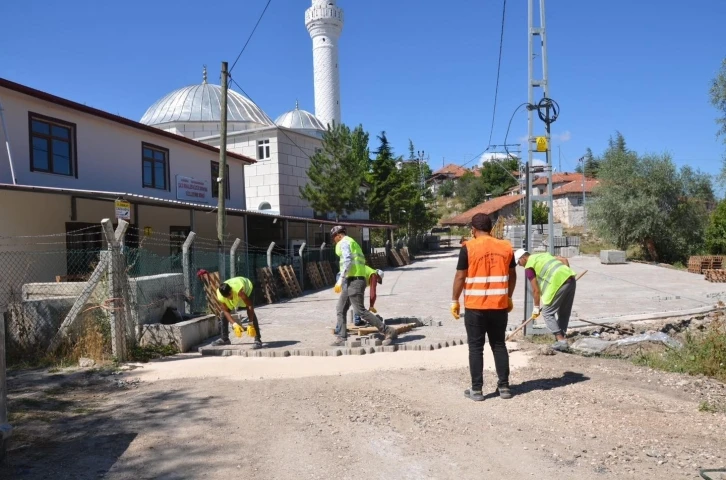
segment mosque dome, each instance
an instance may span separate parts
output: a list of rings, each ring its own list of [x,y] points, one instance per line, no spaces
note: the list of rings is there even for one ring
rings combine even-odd
[[[278,126],[290,129],[301,130],[307,130],[326,131],[327,129],[320,119],[316,117],[311,113],[307,111],[299,109],[299,106],[296,101],[296,105],[295,109],[282,114],[275,120],[275,124]]]
[[[182,122],[221,122],[221,104],[222,90],[221,86],[207,83],[205,68],[202,84],[183,87],[168,94],[157,101],[146,111],[140,122],[147,125],[156,126],[171,123]],[[257,124],[261,126],[272,126],[273,122],[267,115],[248,98],[232,90],[228,90],[228,109],[227,118],[228,122]]]

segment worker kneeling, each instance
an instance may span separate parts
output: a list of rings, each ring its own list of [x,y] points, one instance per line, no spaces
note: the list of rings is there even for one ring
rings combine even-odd
[[[471,378],[471,388],[464,391],[465,396],[475,401],[484,401],[483,389],[483,351],[486,335],[493,353],[498,380],[497,389],[502,399],[508,399],[512,396],[509,386],[509,358],[505,340],[505,334],[508,321],[508,314],[513,308],[512,297],[516,284],[516,265],[510,243],[491,236],[492,222],[489,216],[481,213],[473,216],[471,224],[472,238],[461,248],[453,288],[451,311],[455,319],[460,319],[460,310],[459,299],[463,290],[465,301],[465,323],[469,353],[469,362]]]
[[[369,283],[373,282],[371,272],[375,273],[376,283],[382,283],[382,271],[380,276],[375,271],[365,265],[365,257],[361,248],[355,240],[347,236],[345,228],[341,226],[336,226],[331,229],[331,238],[336,243],[335,252],[340,258],[340,275],[334,288],[335,292],[341,295],[338,302],[336,311],[337,315],[336,340],[332,346],[344,346],[347,338],[347,331],[346,318],[348,309],[352,306],[354,313],[361,317],[364,321],[377,328],[385,337],[383,342],[384,346],[390,345],[397,335],[395,329],[389,327],[385,327],[381,319],[365,308],[364,301],[365,290]],[[372,285],[371,307],[375,301],[375,287]]]
[[[254,330],[255,341],[252,349],[257,349],[262,348],[261,336],[258,322],[251,298],[253,289],[253,285],[252,281],[244,277],[236,277],[227,280],[218,287],[217,294],[217,298],[222,310],[222,318],[219,319],[221,323],[221,338],[211,344],[217,346],[230,344],[229,333],[229,324],[236,325],[235,321],[231,315],[237,308],[246,308],[248,317]],[[250,328],[248,325],[248,332]]]
[[[576,287],[576,274],[570,267],[567,259],[547,253],[539,253],[531,254],[523,249],[515,251],[515,259],[519,265],[525,267],[525,275],[531,283],[534,307],[532,317],[536,318],[542,313],[547,327],[555,336],[557,341],[551,348],[560,351],[565,351],[569,349],[566,339],[566,335],[575,295]]]

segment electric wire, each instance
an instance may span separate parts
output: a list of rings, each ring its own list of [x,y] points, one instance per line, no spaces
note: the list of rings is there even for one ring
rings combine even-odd
[[[498,92],[500,77],[502,59],[503,45],[503,41],[505,26],[505,20],[506,6],[507,0],[503,0],[501,27],[499,51],[496,80],[495,92],[494,96],[493,109],[490,133],[488,143],[488,145],[491,145],[495,123],[495,119],[498,96]]]
[[[229,75],[235,67],[241,56],[247,47],[254,34],[266,12],[272,0],[268,0],[268,1],[249,36],[243,47],[232,65],[228,72]]]

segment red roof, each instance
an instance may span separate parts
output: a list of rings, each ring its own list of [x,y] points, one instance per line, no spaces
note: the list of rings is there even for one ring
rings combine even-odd
[[[478,213],[483,213],[488,215],[497,212],[503,208],[518,202],[525,196],[520,194],[518,195],[507,195],[498,197],[483,203],[461,214],[449,219],[442,220],[440,223],[443,225],[465,225],[471,222],[473,216]]]
[[[470,171],[465,168],[458,165],[453,164],[449,164],[434,172],[433,172],[432,176],[441,175],[451,176],[454,178],[459,178],[466,174],[466,173]]]
[[[569,194],[583,194],[583,184],[581,179],[578,181],[573,181],[553,190],[553,196],[559,196]],[[584,189],[585,193],[592,193],[593,189],[601,183],[597,180],[586,180],[585,182]]]
[[[173,133],[169,132],[150,126],[135,121],[75,102],[1,78],[0,79],[0,86],[14,91],[29,96],[74,110],[104,119],[149,133],[187,144],[213,152],[219,153],[219,149],[213,146]],[[227,151],[227,156],[251,164],[257,163],[252,158],[229,151]]]
[[[579,173],[571,173],[565,172],[563,173],[554,173],[552,176],[552,184],[558,184],[567,183],[576,181],[582,182],[583,175]],[[532,185],[547,185],[547,176],[538,177],[538,178],[532,182]]]

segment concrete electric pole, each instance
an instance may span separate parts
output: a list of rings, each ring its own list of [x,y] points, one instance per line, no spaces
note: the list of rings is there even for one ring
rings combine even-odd
[[[528,252],[533,250],[532,220],[533,204],[539,201],[545,202],[548,208],[548,247],[549,253],[554,254],[554,232],[552,182],[552,163],[550,126],[556,119],[559,113],[559,108],[555,102],[551,100],[549,92],[547,42],[545,12],[545,0],[539,0],[539,23],[535,26],[535,0],[528,0],[528,142],[528,159],[526,167],[526,189],[527,203],[525,241],[525,247]],[[545,122],[546,164],[544,170],[547,180],[547,191],[545,195],[532,195],[532,188],[534,168],[533,164],[534,156],[538,143],[535,134],[535,109],[541,121]],[[525,320],[531,316],[533,304],[529,282],[525,282]],[[537,78],[535,74],[535,56],[539,56],[542,62],[541,67],[541,77]],[[535,88],[542,88],[542,98],[535,103]],[[537,43],[539,43],[539,52],[535,52]]]
[[[224,245],[224,241],[226,229],[226,209],[225,201],[226,193],[225,189],[226,183],[226,174],[227,158],[226,154],[227,144],[227,112],[228,90],[228,66],[227,62],[222,62],[221,80],[222,94],[221,117],[220,121],[219,172],[219,177],[214,180],[218,182],[217,235],[218,244],[219,266],[219,274],[221,283],[226,280],[225,263],[226,258]]]

